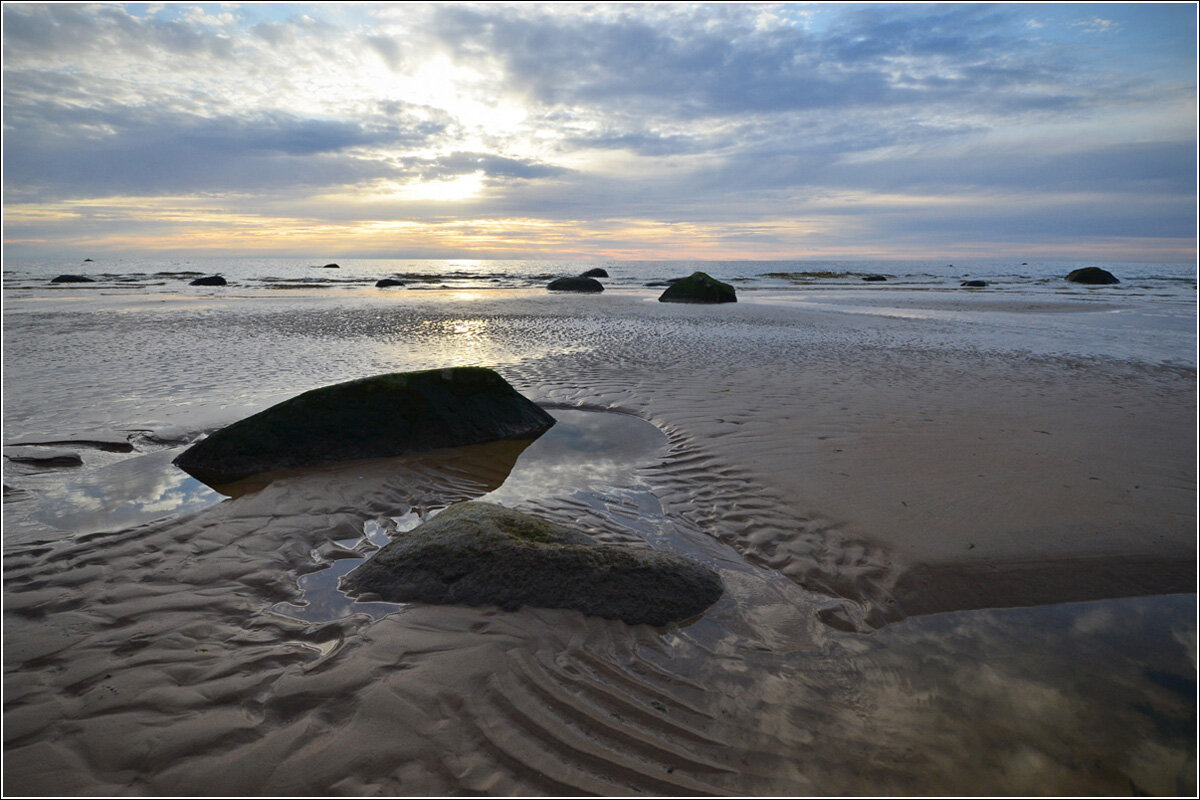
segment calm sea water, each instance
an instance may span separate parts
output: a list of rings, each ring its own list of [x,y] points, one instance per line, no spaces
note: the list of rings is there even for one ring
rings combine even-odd
[[[1184,294],[1193,300],[1197,282],[1196,264],[1120,262],[977,260],[955,262],[794,260],[790,261],[615,261],[586,262],[517,260],[468,260],[340,259],[330,262],[283,258],[190,257],[120,258],[99,257],[91,261],[72,263],[61,260],[5,261],[3,276],[5,290],[37,287],[59,274],[86,275],[104,286],[172,291],[203,275],[222,275],[233,285],[249,288],[364,287],[388,276],[403,281],[406,288],[515,288],[544,286],[550,280],[598,267],[610,273],[602,282],[609,288],[634,288],[703,270],[746,291],[770,289],[864,288],[864,275],[885,275],[888,285],[917,289],[959,288],[964,279],[988,280],[992,292],[1022,292],[1079,293],[1087,289],[1063,282],[1065,274],[1080,267],[1100,265],[1119,276],[1123,293]],[[337,263],[337,268],[325,268],[326,263]]]

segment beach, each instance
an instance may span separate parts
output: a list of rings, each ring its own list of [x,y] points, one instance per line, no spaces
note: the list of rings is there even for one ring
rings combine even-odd
[[[821,295],[772,284],[715,307],[658,303],[656,290],[630,284],[592,297],[534,288],[404,290],[232,287],[228,290],[5,290],[5,445],[62,447],[83,456],[81,469],[4,466],[4,792],[16,794],[970,794],[1194,794],[1196,769],[1196,386],[1193,294],[1164,318],[1147,296],[881,290],[839,285]],[[381,604],[361,611],[312,584],[452,502],[475,497],[523,508],[608,541],[675,552],[714,568],[726,594],[698,619],[659,630],[561,610]],[[170,458],[204,434],[311,388],[378,373],[485,365],[559,418],[556,437],[521,448],[470,449],[292,473],[226,499],[170,467]],[[126,440],[130,453],[100,446]]]

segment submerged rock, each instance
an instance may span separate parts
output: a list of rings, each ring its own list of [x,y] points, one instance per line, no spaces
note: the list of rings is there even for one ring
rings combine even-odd
[[[77,283],[96,282],[95,279],[86,276],[69,274],[57,275],[50,283]]]
[[[178,456],[173,463],[208,485],[223,485],[263,472],[361,459],[393,457],[407,452],[484,443],[493,440],[535,438],[553,425],[555,419],[515,390],[495,371],[475,366],[381,375],[315,389],[283,402],[213,433]]]
[[[399,286],[404,286],[403,282],[399,280],[391,278],[385,278],[376,282],[375,286],[378,288],[383,288]]]
[[[703,272],[696,272],[686,278],[676,280],[660,295],[659,302],[699,303],[717,303],[736,302],[736,293],[732,285],[717,280]]]
[[[385,601],[472,605],[495,605],[509,611],[525,606],[568,609],[632,624],[664,625],[698,616],[721,596],[724,587],[715,571],[674,554],[596,543],[583,533],[501,506],[476,501],[456,504],[392,542],[344,579],[342,588],[353,594],[375,594]]]
[[[341,267],[335,263],[324,264],[322,268],[327,269],[337,269]]]
[[[591,278],[605,278],[609,277],[609,273],[604,268],[592,268],[582,273],[580,277]]]
[[[190,282],[189,285],[194,286],[224,286],[228,284],[225,278],[219,275],[213,275],[215,276],[210,276],[198,278]]]
[[[962,281],[960,286],[970,288],[981,288],[986,287],[989,285],[987,281],[983,280],[974,279],[972,280]]]
[[[48,447],[26,446],[13,446],[5,449],[4,456],[11,462],[41,467],[72,467],[81,466],[83,462],[81,457],[78,453],[68,450]]]
[[[603,285],[592,277],[564,277],[551,281],[546,288],[551,291],[558,291],[588,293],[597,293],[605,291]]]
[[[1066,280],[1077,283],[1093,285],[1103,285],[1116,284],[1120,282],[1113,274],[1101,268],[1093,266],[1074,270],[1066,276]]]
[[[887,281],[887,277],[885,275],[875,274],[867,275],[862,277],[862,281],[873,282],[883,282]]]

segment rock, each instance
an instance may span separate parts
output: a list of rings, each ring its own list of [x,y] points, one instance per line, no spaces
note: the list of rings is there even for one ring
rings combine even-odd
[[[511,611],[526,606],[577,610],[586,614],[638,624],[664,625],[696,617],[719,598],[724,588],[717,574],[705,566],[671,554],[616,545],[599,545],[583,533],[500,506],[476,501],[456,504],[392,542],[343,580],[342,588],[352,594],[373,594],[388,602],[421,602],[437,604],[492,605]]]
[[[703,272],[696,272],[688,277],[674,281],[659,297],[659,302],[700,303],[715,303],[736,302],[736,294],[733,286],[715,279]]]
[[[361,459],[394,457],[409,452],[484,443],[492,440],[534,438],[555,424],[551,416],[517,392],[497,373],[483,367],[457,368],[381,375],[314,389],[212,433],[176,458],[174,464],[210,486],[227,484],[258,473]]]
[[[83,264],[84,263],[94,262],[94,260],[90,258],[86,258],[83,260]]]
[[[79,454],[69,450],[46,447],[24,446],[5,448],[4,456],[14,463],[26,464],[41,467],[72,467],[81,466],[83,462]]]
[[[81,283],[96,282],[94,279],[86,276],[78,275],[63,274],[57,276],[51,280],[51,283]]]
[[[375,286],[378,288],[383,288],[399,286],[404,286],[403,282],[399,280],[391,278],[385,278],[376,282]]]
[[[597,293],[605,291],[603,285],[592,277],[565,277],[556,279],[547,284],[547,289],[553,291],[588,293]]]
[[[194,286],[223,286],[227,285],[226,279],[218,275],[210,276],[198,278],[190,282],[189,285]]]
[[[1092,285],[1101,285],[1116,284],[1120,282],[1113,274],[1101,268],[1093,266],[1074,270],[1066,276],[1066,280],[1078,283]]]
[[[609,273],[604,268],[593,268],[582,273],[580,277],[591,278],[605,278],[609,277]]]
[[[676,278],[672,279],[647,282],[643,285],[647,287],[668,287],[682,280],[681,278]]]
[[[338,264],[334,263],[324,264],[323,267],[325,269],[337,269],[341,267]]]
[[[887,280],[887,278],[885,275],[875,274],[867,275],[862,277],[862,281],[873,282],[883,282]]]
[[[979,280],[968,280],[960,282],[962,287],[975,288],[988,287],[988,282],[984,280]]]

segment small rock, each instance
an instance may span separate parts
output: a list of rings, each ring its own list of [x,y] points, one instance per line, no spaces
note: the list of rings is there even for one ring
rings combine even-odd
[[[1092,285],[1103,285],[1116,284],[1120,282],[1113,274],[1101,268],[1093,266],[1075,270],[1071,272],[1066,276],[1066,280],[1078,283]]]
[[[26,446],[6,448],[4,456],[15,463],[25,464],[42,467],[72,467],[81,466],[83,462],[78,453],[63,449]]]
[[[376,282],[375,286],[378,288],[383,288],[400,286],[404,286],[403,282],[399,280],[391,278],[385,278]]]
[[[597,293],[605,291],[603,285],[592,277],[564,277],[551,281],[546,288],[551,291],[586,293]]]
[[[210,276],[198,278],[190,282],[189,285],[194,286],[224,286],[228,284],[225,278],[219,275],[213,275],[215,276]]]
[[[882,282],[887,281],[887,277],[885,275],[877,274],[872,274],[861,277],[863,281],[872,282]]]
[[[970,280],[962,281],[961,286],[971,288],[980,288],[988,286],[988,281],[976,279],[974,280]]]
[[[582,273],[580,277],[593,278],[605,278],[609,277],[609,273],[604,268],[593,268]]]
[[[323,267],[325,269],[336,269],[340,268],[338,264],[334,263],[324,264]]]
[[[716,303],[736,302],[736,293],[733,286],[715,279],[703,272],[696,272],[686,278],[675,281],[660,295],[659,302],[697,303],[709,304]]]
[[[85,276],[68,274],[65,274],[54,277],[51,281],[51,283],[85,283],[96,282],[95,279]]]

